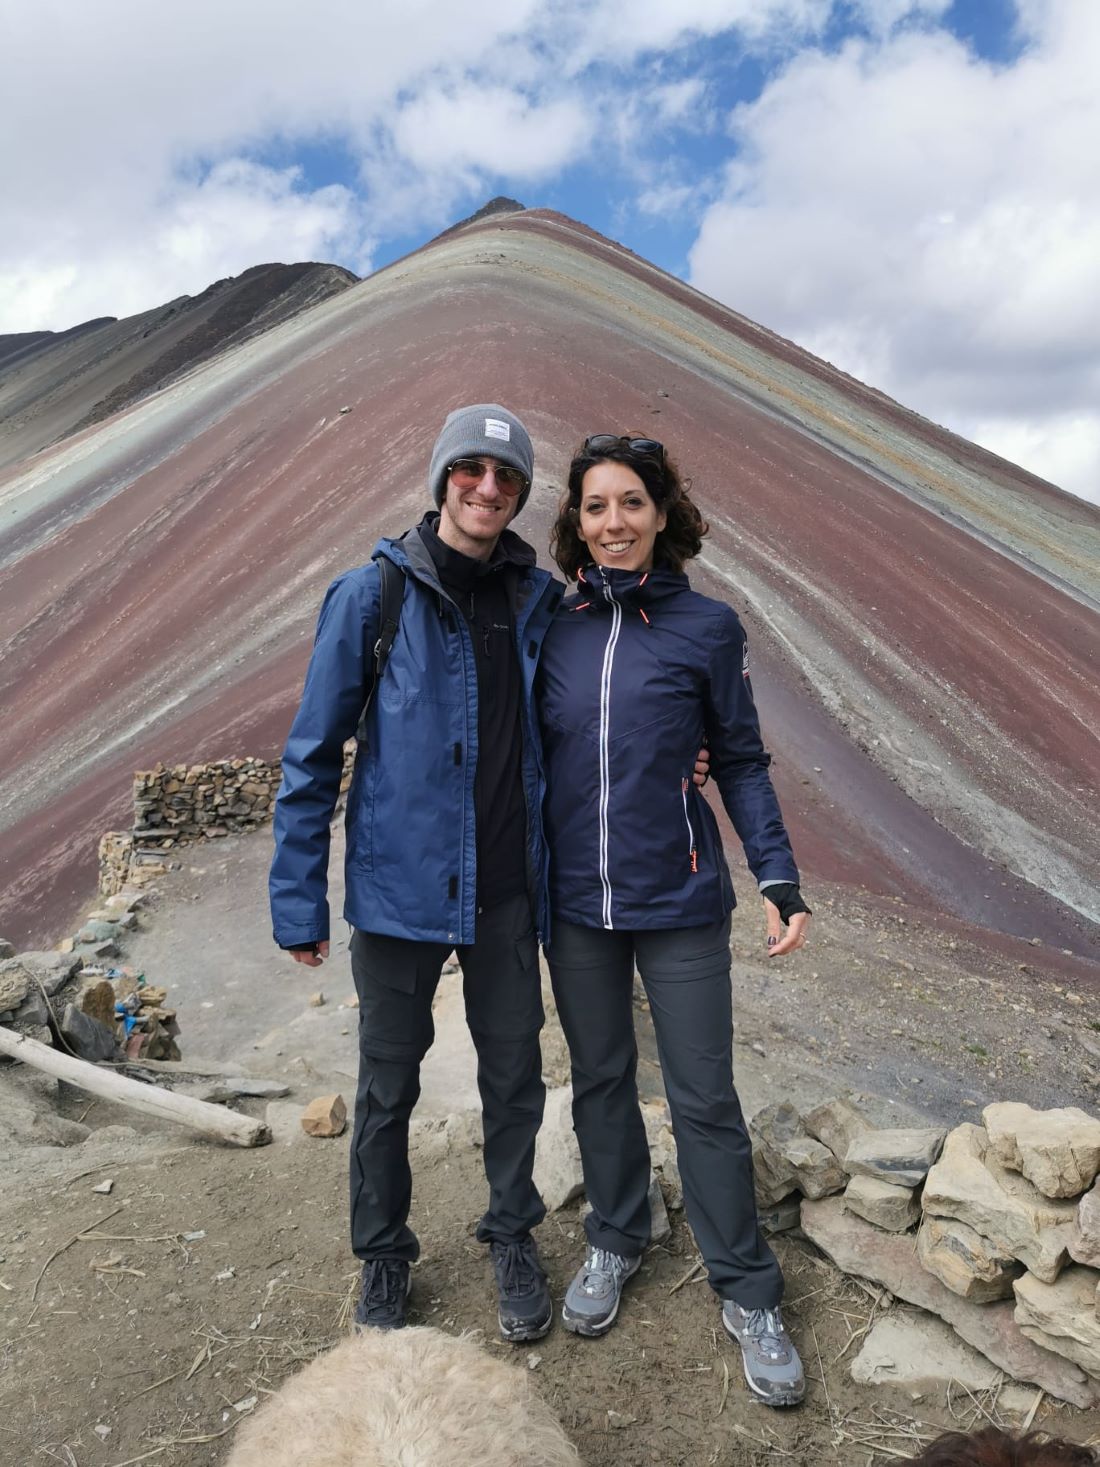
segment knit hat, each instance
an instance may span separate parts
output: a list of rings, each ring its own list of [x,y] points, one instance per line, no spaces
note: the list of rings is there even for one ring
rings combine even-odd
[[[498,404],[477,404],[456,409],[448,415],[434,446],[429,473],[429,489],[437,506],[441,507],[445,496],[448,466],[460,457],[492,457],[517,469],[525,475],[529,485],[518,497],[515,514],[522,509],[529,495],[534,465],[534,450],[526,428],[516,416]]]

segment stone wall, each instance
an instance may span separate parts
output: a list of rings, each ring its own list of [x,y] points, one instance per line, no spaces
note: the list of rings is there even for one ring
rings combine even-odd
[[[133,781],[133,825],[131,831],[106,833],[99,845],[100,894],[104,897],[163,873],[171,852],[180,847],[253,829],[270,821],[282,775],[281,762],[246,756],[196,765],[156,766],[153,770],[136,772]],[[354,762],[355,740],[345,746],[341,792],[346,791]]]
[[[896,1297],[938,1316],[1004,1373],[1081,1408],[1100,1407],[1100,1119],[1074,1107],[1038,1111],[1017,1102],[997,1102],[984,1107],[981,1125],[965,1123],[953,1128],[875,1129],[849,1101],[839,1097],[803,1114],[787,1102],[767,1107],[750,1120],[757,1198],[762,1210],[789,1206],[791,1219],[839,1268],[883,1286]]]
[[[237,758],[199,765],[163,767],[135,774],[133,785],[134,821],[132,834],[136,845],[164,851],[200,838],[220,837],[252,828],[269,820],[281,778],[279,762],[254,758]]]

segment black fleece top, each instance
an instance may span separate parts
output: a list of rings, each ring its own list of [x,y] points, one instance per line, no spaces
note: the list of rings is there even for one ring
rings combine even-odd
[[[473,643],[477,674],[478,716],[478,753],[474,794],[476,827],[477,903],[483,910],[526,890],[526,811],[522,782],[521,676],[516,652],[513,608],[517,565],[535,562],[534,553],[520,541],[517,547],[499,543],[488,561],[479,561],[450,548],[437,536],[438,514],[427,514],[417,529],[438,573],[440,581],[468,624]]]

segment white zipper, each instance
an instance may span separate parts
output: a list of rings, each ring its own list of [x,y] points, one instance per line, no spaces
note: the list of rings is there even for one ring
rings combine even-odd
[[[609,756],[610,692],[613,661],[622,619],[621,607],[612,594],[609,586],[605,583],[603,591],[612,608],[612,623],[605,651],[601,675],[599,751],[600,762],[599,843],[599,868],[603,893],[602,916],[604,929],[612,929],[612,890],[609,878],[608,860]]]
[[[694,874],[698,869],[697,856],[697,849],[693,829],[688,810],[688,795],[689,781],[685,776],[681,782],[681,789],[684,818],[688,834],[688,851],[691,869]]]

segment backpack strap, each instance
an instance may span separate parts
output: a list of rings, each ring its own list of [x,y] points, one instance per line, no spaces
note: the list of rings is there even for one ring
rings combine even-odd
[[[377,560],[380,576],[379,632],[373,648],[373,676],[367,689],[365,700],[356,731],[356,739],[364,750],[367,743],[366,727],[369,710],[377,687],[382,678],[387,660],[398,630],[405,589],[405,572],[382,554]]]

